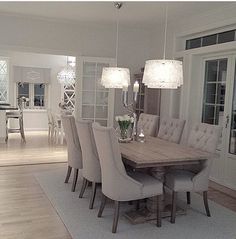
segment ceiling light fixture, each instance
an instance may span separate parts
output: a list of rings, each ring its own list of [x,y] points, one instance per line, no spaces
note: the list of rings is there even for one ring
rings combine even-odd
[[[165,59],[166,57],[166,49],[167,27],[167,20],[168,10],[168,6],[166,3],[165,16],[165,27],[164,46],[163,59],[161,60],[150,60],[146,61],[145,66],[143,78],[142,82],[149,88],[159,88],[176,89],[182,85],[183,83],[183,72],[182,61],[174,60],[169,60]]]
[[[125,68],[117,67],[118,57],[118,50],[119,30],[119,10],[122,6],[122,3],[118,2],[114,3],[114,5],[117,10],[116,27],[116,66],[114,67],[104,67],[102,72],[101,83],[105,88],[119,88],[128,87],[129,84],[130,86],[130,72],[128,68]]]
[[[74,65],[73,67],[74,63],[74,62],[69,61],[69,57],[67,55],[67,66],[60,71],[57,76],[57,78],[60,84],[67,85],[73,85],[75,83],[76,73],[75,75]]]

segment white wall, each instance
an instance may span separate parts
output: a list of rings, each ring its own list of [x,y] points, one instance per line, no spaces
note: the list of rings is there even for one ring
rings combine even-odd
[[[44,54],[28,53],[20,52],[4,51],[0,51],[0,55],[9,57],[10,70],[9,83],[9,101],[12,105],[16,105],[16,85],[13,79],[14,75],[13,74],[13,66],[37,67],[44,68],[51,68],[51,81],[48,87],[49,92],[48,95],[48,106],[46,107],[53,109],[54,113],[59,113],[59,109],[58,105],[61,100],[61,86],[58,82],[56,77],[58,72],[66,65],[67,60],[66,56],[52,55]],[[24,110],[24,126],[26,130],[44,130],[48,128],[47,121],[47,114],[46,110]]]
[[[103,57],[115,58],[115,43],[116,35],[115,23],[108,26],[85,24],[75,24],[63,22],[49,21],[47,20],[17,16],[0,15],[0,30],[1,34],[0,43],[0,48],[26,51],[31,52],[47,53],[63,55]],[[134,73],[139,72],[141,67],[143,67],[146,59],[151,55],[151,43],[152,37],[149,30],[138,28],[126,28],[120,24],[119,41],[118,64],[120,66],[125,66],[130,68],[132,78]],[[117,90],[115,100],[116,100],[115,115],[120,114],[124,111],[120,100],[120,91]]]

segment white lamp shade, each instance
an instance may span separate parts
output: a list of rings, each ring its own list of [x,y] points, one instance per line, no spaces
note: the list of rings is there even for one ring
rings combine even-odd
[[[128,87],[129,84],[130,86],[130,72],[128,68],[109,67],[104,67],[102,73],[101,84],[106,88],[119,88]]]
[[[166,60],[162,59],[164,60],[150,60],[146,61],[143,78],[142,82],[149,88],[160,88],[175,89],[182,85],[183,83],[183,70],[182,63],[181,61],[173,60]]]
[[[76,75],[73,67],[69,66],[67,66],[58,73],[57,78],[60,83],[66,85],[71,85],[75,83],[75,81]]]

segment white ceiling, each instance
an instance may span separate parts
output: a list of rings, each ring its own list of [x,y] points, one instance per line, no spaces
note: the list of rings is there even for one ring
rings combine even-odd
[[[114,7],[113,2],[0,2],[0,13],[10,14],[25,15],[29,16],[69,21],[108,24],[114,23],[116,15],[116,10]],[[140,26],[152,26],[156,24],[164,22],[165,12],[165,2],[125,2],[119,13],[122,24]],[[175,21],[199,14],[203,14],[209,11],[229,6],[233,2],[168,2],[168,21]]]

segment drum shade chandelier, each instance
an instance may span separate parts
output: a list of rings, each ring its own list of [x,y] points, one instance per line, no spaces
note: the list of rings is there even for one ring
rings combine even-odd
[[[130,86],[130,72],[128,68],[125,68],[117,67],[118,55],[118,50],[119,30],[119,10],[122,6],[122,3],[118,2],[117,2],[113,4],[117,10],[116,27],[116,67],[104,67],[102,72],[101,83],[105,88],[119,88],[128,87],[129,84]]]
[[[168,7],[166,4],[165,17],[165,29],[164,44],[163,59],[161,60],[150,60],[146,61],[145,66],[143,78],[142,82],[149,88],[157,88],[176,89],[182,85],[183,83],[183,71],[182,62],[177,60],[169,60],[165,59],[166,57],[166,49],[167,27],[167,23]]]

